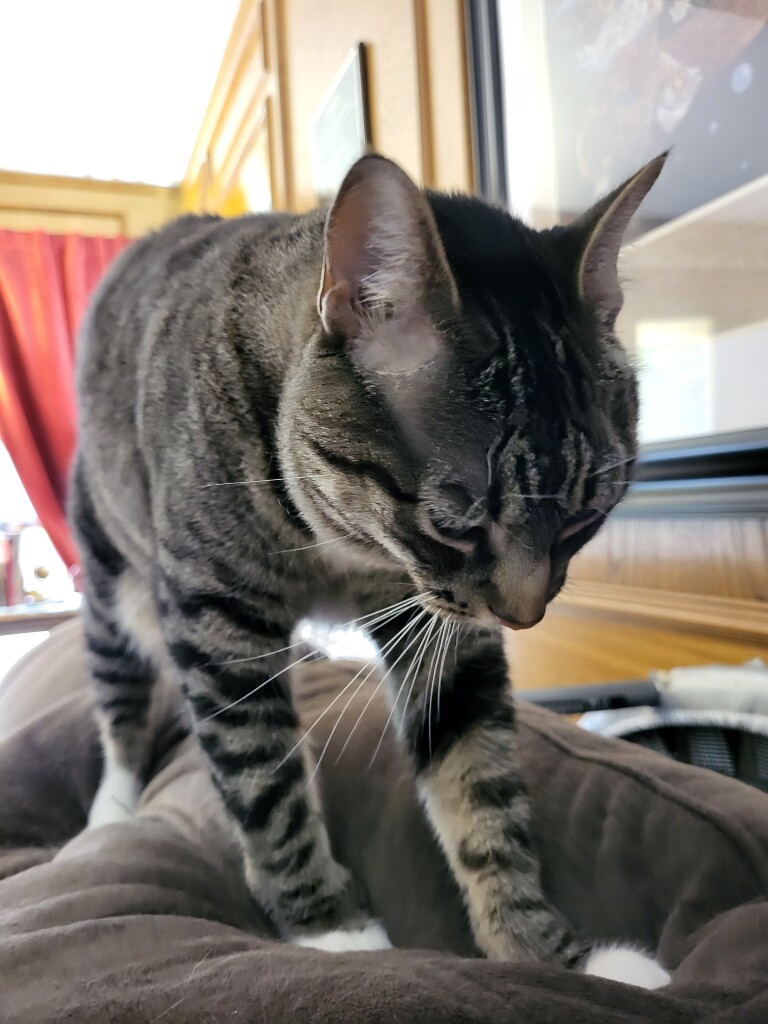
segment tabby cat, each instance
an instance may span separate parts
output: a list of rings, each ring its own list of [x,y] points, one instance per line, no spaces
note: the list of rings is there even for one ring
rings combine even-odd
[[[529,829],[529,806],[519,771],[515,715],[502,645],[502,627],[525,628],[536,624],[564,582],[569,560],[595,533],[625,492],[636,450],[637,398],[634,372],[612,329],[622,301],[616,266],[622,233],[664,164],[660,156],[570,226],[536,233],[507,213],[468,196],[424,193],[392,161],[369,155],[353,165],[330,209],[299,216],[187,217],[136,243],[116,261],[92,303],[82,331],[79,368],[80,429],[70,508],[85,571],[87,655],[96,690],[106,766],[90,824],[130,814],[142,790],[153,679],[159,671],[177,677],[214,780],[242,844],[247,882],[284,937],[325,948],[379,948],[388,940],[359,904],[349,873],[333,859],[287,683],[292,661],[312,655],[294,643],[296,624],[309,619],[366,626],[379,646],[395,727],[412,759],[423,804],[463,894],[477,945],[491,959],[583,961],[589,948],[569,933],[545,903]]]

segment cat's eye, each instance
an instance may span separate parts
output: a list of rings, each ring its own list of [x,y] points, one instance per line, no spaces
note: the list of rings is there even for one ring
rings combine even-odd
[[[474,497],[464,484],[451,481],[442,481],[436,491],[433,500],[425,509],[425,520],[426,532],[435,539],[449,546],[466,553],[471,553],[485,537],[485,530],[481,524],[484,520],[487,512],[485,499]]]
[[[482,526],[442,520],[438,517],[429,515],[427,519],[428,532],[434,539],[466,554],[472,553],[484,537],[485,532]]]
[[[595,510],[590,510],[574,517],[564,525],[559,534],[557,540],[559,544],[577,536],[581,532],[594,525],[601,517],[602,513]]]
[[[450,525],[440,524],[432,520],[433,529],[443,538],[447,540],[458,541],[475,544],[482,538],[484,531],[482,527],[475,525]]]

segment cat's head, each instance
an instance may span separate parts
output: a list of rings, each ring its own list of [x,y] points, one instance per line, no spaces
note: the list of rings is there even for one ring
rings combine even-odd
[[[371,155],[353,166],[328,214],[318,305],[320,324],[287,388],[281,422],[281,441],[293,495],[303,513],[335,562],[349,557],[405,569],[429,609],[488,622],[494,617],[522,627],[536,623],[563,583],[570,558],[591,538],[626,491],[636,453],[637,393],[634,370],[612,329],[623,299],[616,264],[625,228],[663,166],[664,157],[654,160],[570,226],[537,233],[503,211],[472,198],[422,193],[395,163]]]

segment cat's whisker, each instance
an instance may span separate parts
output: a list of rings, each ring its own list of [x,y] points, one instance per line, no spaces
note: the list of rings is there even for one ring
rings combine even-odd
[[[200,485],[200,489],[207,489],[223,487],[255,486],[276,483],[282,483],[292,480],[309,479],[323,476],[322,471],[309,474],[291,475],[281,477],[258,479],[247,479],[234,481],[211,482]]]
[[[405,701],[406,709],[410,703],[411,698],[416,681],[421,672],[422,666],[430,645],[434,640],[432,629],[427,639],[427,643],[422,652],[415,670],[412,675],[410,684]],[[437,616],[434,616],[432,623],[433,628],[436,624]],[[426,700],[426,692],[422,696],[422,700]],[[434,651],[433,653],[433,661],[434,659]]]
[[[537,500],[559,500],[561,496],[560,494],[530,494],[518,492],[510,493],[510,500],[514,499]]]
[[[438,630],[430,664],[428,687],[428,701],[424,700],[424,707],[427,713],[428,745],[431,761],[432,751],[432,710],[436,681],[436,675],[440,661],[440,656],[443,639],[445,635],[448,623],[444,620]]]
[[[608,472],[613,469],[619,468],[632,462],[636,461],[636,456],[630,456],[624,459],[604,466],[598,469],[593,471],[587,475],[587,479]]]
[[[375,611],[340,624],[333,624],[333,628],[337,630],[351,629],[358,627],[369,629],[380,622],[380,618],[389,617],[390,613],[394,616],[412,605],[416,604],[427,595],[425,591],[423,593],[406,598],[382,609]],[[295,649],[311,641],[316,636],[322,634],[316,633],[284,647],[262,654],[208,663],[208,666],[222,666],[231,664],[244,663],[263,659]],[[313,653],[319,653],[319,648]]]
[[[440,666],[437,689],[437,711],[436,720],[440,721],[441,687],[442,679],[445,667],[445,663],[448,653],[451,641],[453,637],[458,631],[458,624],[454,622],[450,622],[446,641],[444,645],[443,658]]]
[[[299,658],[290,663],[267,679],[262,681],[255,687],[232,702],[200,720],[202,722],[212,719],[241,703],[252,696],[264,687],[287,672],[313,657],[319,652],[319,648],[314,648]],[[376,628],[380,628],[387,622],[401,613],[402,609],[396,605],[397,610],[387,615],[384,622],[380,622]],[[303,646],[307,641],[301,641],[297,644],[291,646]]]
[[[442,637],[447,626],[447,620],[442,620],[437,630],[435,638],[435,647],[433,650],[427,680],[427,691],[429,695],[429,700],[431,705],[431,696],[434,683],[434,679],[436,668],[436,657],[439,653]],[[422,728],[427,719],[427,715],[428,705],[426,699],[422,706]]]
[[[377,667],[379,660],[384,660],[386,656],[396,645],[400,640],[413,627],[413,620],[409,620],[385,646],[380,651],[378,658],[372,659],[373,663],[370,667],[368,672],[360,682],[345,704],[328,736],[309,779],[308,784],[310,784],[317,773],[336,732],[350,705]],[[357,679],[367,666],[367,662],[359,671],[354,678]],[[424,611],[419,614],[419,618],[428,613]]]
[[[487,485],[490,490],[491,484],[492,486],[494,468],[493,463],[493,459],[503,439],[503,433],[502,436],[498,437],[489,448],[486,454],[487,472]]]
[[[406,699],[405,706],[407,707],[422,660],[424,653],[430,642],[434,628],[439,618],[437,613],[434,613],[420,635],[424,637],[406,673],[395,698],[391,704],[391,708],[383,729],[366,770],[371,770],[385,737],[387,730],[395,712],[401,694],[410,675],[411,681]]]
[[[273,772],[278,771],[301,746],[311,733],[315,727],[331,709],[337,701],[341,699],[357,678],[356,673],[334,697],[332,700],[308,728],[304,730],[298,740],[284,756],[280,762],[274,767]],[[369,661],[366,661],[364,667],[368,665]]]
[[[440,647],[440,638],[445,624],[441,623],[435,636],[435,643],[432,649],[432,657],[427,674],[427,689],[422,698],[421,720],[423,730],[425,719],[427,725],[429,752],[429,760],[432,761],[432,695],[434,691],[434,684],[435,664],[438,659]]]
[[[421,630],[417,634],[404,649],[393,664],[386,671],[377,684],[353,726],[336,759],[336,765],[338,763],[350,743],[357,728],[361,722],[370,705],[373,701],[384,683],[390,674],[412,646],[417,643],[421,635]],[[419,621],[428,613],[425,610],[412,620],[411,629],[414,629]]]
[[[218,709],[209,715],[199,719],[201,723],[215,718],[253,696],[263,688],[295,667],[307,660],[314,657],[317,652],[312,650],[290,663],[256,686],[230,703]]]
[[[291,553],[318,548],[330,546],[345,542],[352,538],[354,534],[350,533],[344,536],[288,549],[284,549],[273,552],[273,554],[284,554]]]
[[[366,660],[356,674],[332,700],[324,710],[304,732],[297,742],[274,769],[278,770],[300,746],[311,733],[315,727],[352,685],[363,671],[373,662],[375,666],[382,655],[378,652],[373,658]],[[386,617],[376,628],[380,628],[403,610],[399,607],[406,602],[401,602],[395,606],[397,610]],[[419,613],[420,617],[427,612]]]
[[[385,737],[386,732],[402,693],[408,682],[417,657],[427,641],[435,618],[434,614],[419,630],[412,644],[409,644],[409,648],[415,644],[419,644],[416,654],[412,656],[411,661],[403,676],[403,678],[391,703],[389,715],[372,756],[365,770],[367,772],[372,768]]]

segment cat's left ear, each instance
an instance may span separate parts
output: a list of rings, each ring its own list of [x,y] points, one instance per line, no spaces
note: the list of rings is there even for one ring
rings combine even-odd
[[[660,174],[668,154],[664,153],[651,161],[614,191],[596,204],[569,227],[581,237],[577,282],[579,297],[594,308],[603,322],[613,323],[623,304],[623,296],[618,274],[618,259],[625,232],[634,214]]]
[[[384,157],[369,155],[357,160],[344,179],[327,219],[323,268],[317,304],[324,328],[329,335],[355,339],[370,325],[386,320],[410,323],[426,318],[431,310],[458,306],[457,292],[427,198],[400,167]]]

